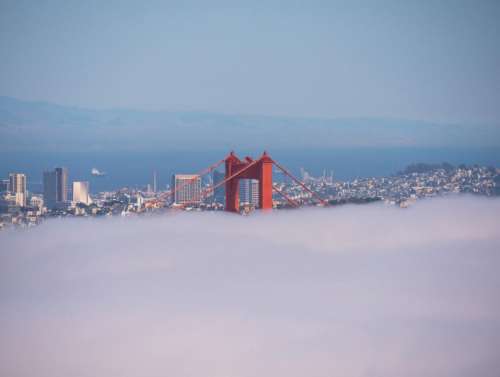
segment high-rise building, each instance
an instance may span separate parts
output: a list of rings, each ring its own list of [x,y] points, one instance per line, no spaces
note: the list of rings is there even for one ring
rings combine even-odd
[[[257,209],[259,206],[259,181],[254,179],[252,179],[250,185],[251,192],[250,195],[250,200],[251,204],[255,206]]]
[[[250,193],[249,184],[249,180],[247,179],[240,179],[239,182],[239,197],[240,205],[247,204],[249,204],[249,191]]]
[[[252,205],[257,208],[259,204],[259,181],[255,179],[241,179],[239,183],[240,183],[240,189],[239,194],[240,204],[245,205]]]
[[[9,190],[10,182],[10,180],[5,179],[1,179],[3,180],[0,180],[0,192],[5,192]]]
[[[89,195],[89,182],[85,181],[74,181],[73,184],[73,202],[78,203],[82,203],[86,205],[92,204],[91,203],[91,199]]]
[[[241,204],[249,204],[255,206],[253,207],[258,207],[259,203],[259,181],[254,179],[240,179],[240,189],[239,196]]]
[[[136,194],[135,203],[137,208],[140,209],[143,207],[144,203],[144,199],[140,193],[138,191]]]
[[[57,168],[52,171],[45,171],[43,174],[43,180],[44,200],[46,207],[51,209],[63,204],[67,201],[67,186],[68,172],[66,168]]]
[[[43,174],[43,193],[44,203],[47,208],[51,209],[55,207],[57,200],[56,201],[57,194],[56,171],[45,171]]]
[[[26,189],[26,175],[19,173],[11,173],[9,176],[9,191],[16,197],[15,201],[17,206],[25,207],[26,205],[27,194]]]
[[[201,201],[201,179],[200,175],[176,174],[172,176],[172,189],[176,191],[173,196],[173,200],[175,204],[199,204]]]
[[[57,202],[63,203],[67,201],[68,199],[67,195],[68,181],[68,172],[66,168],[55,168],[57,190],[56,197]]]
[[[214,201],[218,203],[225,204],[225,189],[224,184],[222,184],[214,190]],[[223,181],[225,177],[225,173],[214,170],[213,175],[213,184],[214,186],[218,184]]]
[[[157,191],[157,173],[155,170],[153,173],[153,192],[156,193]]]

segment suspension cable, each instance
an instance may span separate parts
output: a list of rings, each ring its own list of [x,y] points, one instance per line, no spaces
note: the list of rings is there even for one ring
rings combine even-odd
[[[328,205],[328,202],[323,199],[316,193],[312,190],[308,188],[305,184],[296,178],[287,170],[276,162],[277,161],[272,160],[274,165],[298,184],[317,199],[324,205]]]
[[[200,195],[200,200],[205,199],[208,195],[212,193],[219,187],[240,175],[256,164],[261,161],[261,158],[251,162],[243,168],[235,173],[232,174],[216,184],[204,189]],[[271,160],[273,164],[286,175],[308,192],[320,202],[324,205],[328,205],[328,202],[323,199],[315,192],[309,188],[286,169],[275,161]],[[184,181],[176,188],[175,187],[170,191],[160,196],[164,200],[199,177],[194,177]],[[225,162],[225,158],[211,165],[196,175],[202,176],[211,172]],[[296,207],[300,207],[298,203],[276,187],[272,186],[273,190],[277,192],[287,200],[291,204]],[[192,201],[181,204],[185,206],[191,203],[195,203],[198,201]]]
[[[207,188],[201,193],[200,197],[200,201],[204,199],[212,192],[213,192],[219,187],[224,184],[228,181],[236,177],[241,174],[260,161],[260,159],[253,161],[247,165],[242,169],[226,178],[215,185],[211,186]],[[197,203],[197,201],[193,200],[194,201],[187,202],[182,204],[183,206],[188,205],[193,203]]]
[[[224,184],[228,181],[236,177],[241,174],[260,161],[260,159],[256,160],[255,160],[247,165],[242,169],[226,178],[215,185],[212,186],[207,189],[207,193],[211,191],[213,191],[219,187]]]
[[[292,199],[282,191],[277,188],[278,187],[272,186],[273,190],[278,193],[284,198],[292,205],[295,207],[299,207],[300,206],[296,201]]]

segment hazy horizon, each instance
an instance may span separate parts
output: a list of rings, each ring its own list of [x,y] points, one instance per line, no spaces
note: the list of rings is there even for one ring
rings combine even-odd
[[[412,163],[421,162],[500,166],[500,128],[487,126],[443,124],[426,122],[361,118],[332,119],[230,115],[213,113],[163,112],[85,109],[47,103],[35,103],[0,96],[0,176],[7,177],[13,170],[27,173],[29,190],[41,191],[41,173],[56,166],[67,166],[71,179],[91,181],[92,192],[128,187],[142,187],[151,181],[153,170],[159,173],[160,187],[164,188],[172,174],[181,172],[193,173],[222,158],[232,149],[240,155],[259,156],[264,150],[297,174],[302,167],[314,175],[321,175],[323,171],[334,171],[335,179],[348,180],[360,177],[393,175]],[[89,173],[94,167],[107,172],[107,176],[95,179]]]
[[[339,116],[301,115],[274,114],[258,113],[232,112],[225,112],[224,109],[218,110],[195,109],[171,108],[162,107],[154,108],[141,108],[132,104],[127,106],[119,107],[107,106],[83,106],[73,103],[57,102],[46,100],[39,100],[27,98],[23,98],[6,95],[0,95],[1,100],[21,102],[37,106],[52,106],[80,111],[101,112],[159,113],[178,114],[178,113],[208,115],[238,116],[245,117],[259,117],[285,119],[289,119],[324,120],[328,121],[337,120],[375,120],[401,122],[417,122],[425,124],[441,124],[449,126],[460,126],[473,127],[478,125],[485,126],[495,126],[500,125],[497,121],[486,121],[482,122],[475,120],[470,120],[462,122],[450,121],[435,121],[426,119],[385,116],[362,116],[353,114],[349,115]]]

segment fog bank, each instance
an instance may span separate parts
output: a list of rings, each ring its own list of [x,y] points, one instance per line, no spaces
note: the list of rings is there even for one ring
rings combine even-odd
[[[80,377],[119,376],[329,376],[496,376],[500,367],[500,306],[498,295],[500,288],[500,200],[458,197],[423,201],[403,210],[378,204],[283,211],[246,217],[217,213],[180,213],[151,218],[77,219],[53,220],[27,232],[4,232],[0,234],[0,376]]]

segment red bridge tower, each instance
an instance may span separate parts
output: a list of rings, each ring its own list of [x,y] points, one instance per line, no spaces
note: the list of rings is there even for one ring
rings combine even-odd
[[[273,183],[272,176],[273,160],[264,152],[262,156],[257,160],[247,157],[242,162],[232,151],[225,160],[225,207],[226,211],[235,212],[239,212],[239,179],[255,179],[259,181],[259,205],[261,209],[272,209],[273,205],[272,200]]]

